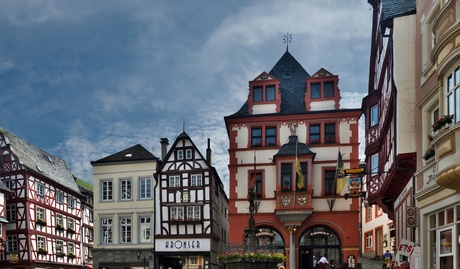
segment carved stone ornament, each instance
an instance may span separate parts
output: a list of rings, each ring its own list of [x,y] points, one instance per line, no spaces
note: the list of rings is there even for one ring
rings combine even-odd
[[[283,206],[289,206],[291,203],[291,196],[281,196],[281,202]]]
[[[306,195],[299,195],[297,198],[297,204],[303,206],[305,206],[307,202],[307,198]]]

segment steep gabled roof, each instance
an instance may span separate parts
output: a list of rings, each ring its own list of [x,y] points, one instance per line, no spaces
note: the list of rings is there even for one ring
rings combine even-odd
[[[280,80],[281,105],[280,114],[302,113],[306,112],[304,100],[306,80],[310,76],[295,58],[287,51],[286,51],[271,70],[268,75]],[[229,117],[248,115],[248,107],[247,102],[240,108],[241,109]],[[286,75],[285,70],[291,70],[290,75]]]
[[[98,160],[90,163],[93,165],[94,164],[101,164],[115,162],[139,161],[152,160],[158,160],[158,158],[156,157],[150,152],[141,145],[139,144],[138,144],[131,147]]]
[[[65,161],[50,154],[36,147],[30,143],[22,139],[0,126],[0,134],[4,137],[6,142],[9,146],[12,153],[21,164],[25,168],[43,176],[81,195],[81,193],[76,183],[74,178],[66,164]]]

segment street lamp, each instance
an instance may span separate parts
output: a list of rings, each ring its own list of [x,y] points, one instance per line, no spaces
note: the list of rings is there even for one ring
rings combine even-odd
[[[153,258],[153,249],[149,249],[148,254],[148,259],[149,261],[153,260],[154,256]],[[137,260],[140,260],[142,252],[139,248],[137,251]],[[144,253],[143,258],[143,265],[144,269],[146,268],[145,265],[146,261],[146,257]]]

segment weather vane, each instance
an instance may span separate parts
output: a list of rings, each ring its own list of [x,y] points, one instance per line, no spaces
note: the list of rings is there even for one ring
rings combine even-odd
[[[286,43],[286,51],[288,51],[288,44],[291,43],[292,43],[292,34],[289,34],[288,31],[286,35],[284,35],[283,44]]]

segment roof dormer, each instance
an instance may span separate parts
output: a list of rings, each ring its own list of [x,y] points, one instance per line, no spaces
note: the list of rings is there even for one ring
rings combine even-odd
[[[336,110],[340,108],[339,102],[341,98],[340,95],[340,91],[338,87],[338,76],[331,73],[325,69],[323,67],[312,76],[306,79],[306,83],[305,106],[307,111],[328,110]]]
[[[248,110],[249,114],[257,114],[278,113],[280,112],[281,96],[279,88],[280,81],[266,72],[263,72],[257,77],[252,81],[249,82]]]

